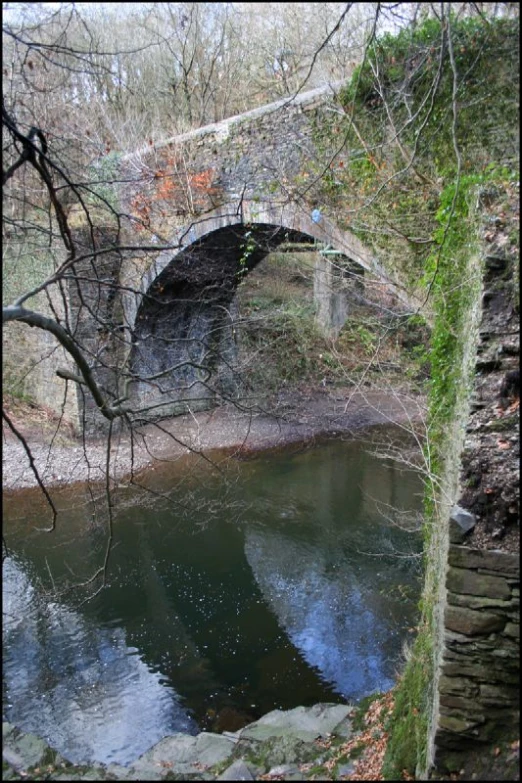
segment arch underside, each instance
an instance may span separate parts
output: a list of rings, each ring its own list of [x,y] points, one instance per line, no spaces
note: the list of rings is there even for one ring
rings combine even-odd
[[[136,317],[130,361],[130,371],[137,380],[132,384],[131,401],[141,408],[153,405],[145,418],[172,415],[213,405],[217,399],[236,399],[241,392],[241,379],[237,372],[237,348],[234,334],[237,310],[235,299],[237,286],[247,273],[251,271],[269,254],[285,243],[313,245],[313,239],[306,235],[277,226],[258,224],[254,226],[239,225],[219,229],[192,244],[167,265],[154,281],[143,298]]]
[[[242,380],[237,371],[237,349],[234,331],[237,312],[235,296],[238,283],[268,255],[285,243],[313,245],[318,242],[332,246],[342,255],[364,269],[383,277],[374,259],[354,236],[339,229],[316,210],[308,213],[294,204],[279,205],[275,203],[244,201],[239,207],[227,204],[177,234],[181,249],[175,254],[163,253],[144,277],[142,283],[143,294],[133,316],[128,314],[127,323],[133,324],[133,343],[128,366],[135,380],[129,385],[133,410],[142,409],[144,419],[163,417],[212,406],[219,400],[236,399],[243,394]]]

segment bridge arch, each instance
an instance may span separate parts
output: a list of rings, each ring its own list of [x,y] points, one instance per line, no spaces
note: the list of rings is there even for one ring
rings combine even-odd
[[[136,379],[131,385],[131,402],[150,409],[150,417],[171,415],[186,411],[188,407],[208,407],[217,396],[236,396],[240,390],[235,370],[234,299],[238,283],[246,273],[254,269],[260,261],[284,242],[322,242],[395,288],[371,254],[351,232],[341,230],[318,209],[306,209],[292,202],[244,200],[239,203],[230,203],[206,214],[192,225],[178,229],[172,244],[179,244],[179,250],[162,252],[135,284],[136,295],[126,297],[124,307],[125,321],[132,333],[132,346],[128,360],[129,370]]]
[[[308,236],[319,242],[331,245],[340,253],[348,257],[365,269],[394,287],[393,281],[389,279],[383,268],[372,254],[352,232],[340,228],[318,209],[304,207],[294,202],[271,201],[251,199],[228,203],[208,212],[187,226],[180,227],[172,239],[172,245],[179,244],[179,250],[168,250],[161,253],[139,281],[139,289],[144,295],[163,270],[191,247],[219,229],[237,226],[262,224],[274,226]],[[141,300],[135,303],[139,306]]]

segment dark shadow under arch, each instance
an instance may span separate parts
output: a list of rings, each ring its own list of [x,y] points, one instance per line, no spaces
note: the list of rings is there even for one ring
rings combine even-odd
[[[197,240],[173,258],[156,278],[143,297],[136,316],[129,368],[136,380],[131,389],[133,407],[153,406],[144,418],[169,416],[199,408],[209,407],[219,400],[235,398],[241,393],[241,379],[235,371],[236,351],[234,336],[234,299],[239,282],[270,253],[287,243],[314,246],[314,238],[302,232],[270,224],[259,223],[233,225],[219,228]]]

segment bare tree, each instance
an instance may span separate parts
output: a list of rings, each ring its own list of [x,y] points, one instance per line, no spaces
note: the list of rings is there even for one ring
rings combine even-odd
[[[161,281],[147,293],[147,316],[134,332],[121,314],[121,297],[142,295],[117,277],[121,262],[128,254],[157,255],[160,251],[180,249],[147,239],[129,248],[122,240],[124,220],[137,218],[120,212],[111,199],[116,169],[110,155],[167,119],[178,129],[215,119],[279,95],[289,95],[314,83],[310,77],[324,79],[351,71],[356,60],[362,64],[345,95],[337,132],[297,197],[314,200],[324,192],[332,205],[344,188],[352,191],[349,210],[339,196],[339,215],[348,213],[350,226],[396,263],[427,256],[433,243],[433,208],[441,189],[426,151],[432,143],[434,105],[444,79],[452,86],[443,121],[450,123],[457,183],[466,159],[459,121],[459,86],[472,70],[472,61],[460,72],[452,44],[452,18],[446,4],[376,4],[364,13],[348,4],[282,4],[259,11],[258,4],[242,4],[237,15],[228,4],[161,4],[138,11],[141,35],[130,44],[135,18],[117,19],[124,32],[121,47],[115,52],[92,16],[82,16],[75,6],[30,6],[8,18],[3,31],[7,74],[3,113],[4,173],[4,239],[8,272],[2,321],[21,336],[28,326],[51,338],[46,351],[62,351],[59,376],[64,382],[62,412],[77,394],[84,412],[90,407],[105,421],[109,437],[106,468],[111,466],[110,443],[116,427],[128,428],[132,444],[136,426],[151,417],[158,404],[132,392],[141,385],[167,395],[176,384],[182,401],[194,401],[193,388],[214,397],[217,390],[209,368],[234,369],[218,345],[224,331],[241,325],[231,307],[238,273],[234,266],[225,289],[204,288],[197,301],[204,321],[210,312],[223,314],[204,335],[188,335],[183,356],[173,351],[180,343],[165,315],[173,294],[162,290]],[[379,33],[414,30],[423,14],[442,23],[432,39],[421,45],[412,36],[393,80],[383,62]],[[147,344],[154,337],[146,319],[159,325],[165,360],[155,364],[147,355]],[[4,420],[23,444],[43,492],[47,491],[27,444],[6,410]],[[94,333],[82,334],[82,323],[71,310],[71,300],[95,323]],[[235,239],[233,263],[241,270],[242,247],[249,241],[243,228]],[[413,210],[395,209],[396,187],[412,197]],[[272,245],[266,235],[250,258],[251,268]],[[464,3],[457,13],[485,14],[490,10]],[[379,367],[381,342],[377,340],[367,366]],[[246,54],[240,40],[252,24],[252,49]],[[220,384],[220,400],[237,400],[237,394]],[[341,355],[334,343],[329,353],[333,360]],[[244,74],[245,90],[234,89]],[[500,4],[505,12],[513,13],[512,4]],[[108,508],[111,473],[107,470]],[[155,96],[149,113],[148,93]],[[150,89],[158,77],[161,88]],[[488,154],[487,144],[477,154]]]

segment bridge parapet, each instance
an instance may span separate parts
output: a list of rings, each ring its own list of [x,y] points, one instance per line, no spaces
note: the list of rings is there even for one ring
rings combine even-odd
[[[234,202],[238,205],[244,200],[292,201],[297,191],[321,164],[314,141],[319,114],[334,106],[338,84],[305,93],[292,99],[285,99],[249,112],[142,149],[124,158],[121,164],[121,178],[125,183],[122,201],[123,210],[135,217],[135,229],[165,240],[180,226],[218,207]]]

